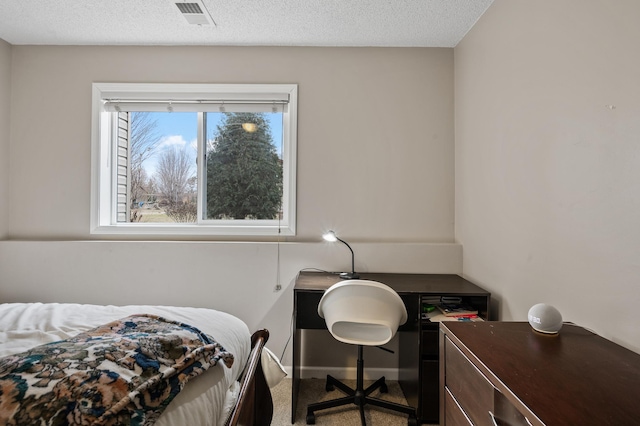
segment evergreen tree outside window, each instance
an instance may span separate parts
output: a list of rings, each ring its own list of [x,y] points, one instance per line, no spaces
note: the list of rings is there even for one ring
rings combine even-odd
[[[282,162],[276,149],[270,127],[263,113],[226,113],[207,147],[206,158],[206,200],[205,219],[279,219],[282,199]]]

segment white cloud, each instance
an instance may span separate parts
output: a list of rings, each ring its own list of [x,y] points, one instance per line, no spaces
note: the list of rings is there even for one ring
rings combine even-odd
[[[183,147],[187,145],[188,143],[183,137],[182,135],[170,135],[162,138],[158,146],[161,149],[174,146]]]

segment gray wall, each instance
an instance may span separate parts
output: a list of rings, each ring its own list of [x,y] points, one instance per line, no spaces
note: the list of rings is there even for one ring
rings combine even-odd
[[[352,241],[401,242],[453,242],[453,200],[453,49],[387,48],[218,48],[196,47],[83,47],[13,46],[12,154],[11,217],[10,239],[89,239],[90,114],[92,82],[289,83],[299,84],[298,163],[298,236],[293,240],[315,240],[329,226]],[[75,126],[68,126],[68,116],[75,116]]]
[[[321,242],[321,232],[334,228],[356,251],[356,268],[361,271],[462,273],[462,248],[454,242],[453,49],[410,48],[89,47],[13,46],[11,125],[11,184],[8,196],[10,223],[7,241],[0,241],[0,296],[3,301],[45,301],[126,304],[150,303],[214,307],[238,315],[253,329],[262,326],[269,328],[272,335],[269,345],[279,355],[289,335],[292,306],[292,285],[297,271],[303,268],[349,269],[351,256],[345,246]],[[91,82],[280,83],[299,84],[297,198],[298,236],[278,241],[102,241],[89,236],[91,103]],[[317,340],[322,347],[335,343],[331,337]],[[281,292],[273,292],[276,284],[284,286]],[[351,365],[339,359],[337,366]]]
[[[8,221],[9,203],[8,190],[9,192],[9,155],[10,133],[10,110],[11,88],[11,45],[0,39],[0,241],[8,235],[9,229]]]
[[[526,0],[496,0],[455,50],[456,206],[456,239],[464,246],[463,265],[464,275],[490,290],[499,302],[502,320],[526,320],[529,307],[541,301],[557,306],[566,321],[575,322],[640,353],[640,328],[637,324],[637,309],[640,304],[640,53],[640,2],[634,0],[604,1],[564,0],[541,2]]]
[[[635,22],[640,6],[635,0],[533,2],[524,0],[496,0],[456,49],[214,48],[66,47],[0,46],[2,70],[13,56],[10,152],[11,184],[8,195],[1,196],[8,180],[8,159],[0,155],[0,203],[9,207],[10,223],[0,217],[0,235],[9,235],[0,245],[0,295],[4,301],[29,300],[90,302],[187,304],[224,309],[244,319],[252,329],[263,324],[273,332],[272,348],[279,354],[288,336],[291,311],[291,286],[297,270],[310,266],[336,270],[349,268],[347,248],[320,243],[320,232],[333,227],[355,246],[357,268],[366,271],[462,273],[493,293],[504,320],[525,320],[528,308],[539,301],[553,304],[569,319],[640,353],[640,335],[634,312],[640,303],[638,254],[640,250],[639,201],[640,32]],[[89,235],[90,83],[96,81],[299,83],[300,91],[298,199],[299,235],[279,246],[274,242],[122,242],[92,241]],[[77,115],[77,126],[69,137],[62,137],[62,117]],[[8,153],[6,125],[0,133],[0,154]],[[6,100],[0,100],[0,120],[7,121]],[[6,76],[0,70],[0,90],[7,91]],[[272,291],[277,281],[285,287],[279,292]],[[455,98],[455,151],[453,144]]]

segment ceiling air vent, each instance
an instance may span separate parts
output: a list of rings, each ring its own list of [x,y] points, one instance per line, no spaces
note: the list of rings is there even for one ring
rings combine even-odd
[[[196,2],[182,2],[180,3],[175,3],[178,8],[185,18],[189,24],[198,25],[209,25],[213,23],[212,19],[208,12],[206,8],[203,4]]]

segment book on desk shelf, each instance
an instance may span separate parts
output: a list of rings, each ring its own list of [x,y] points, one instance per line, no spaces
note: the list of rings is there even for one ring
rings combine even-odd
[[[431,312],[422,314],[422,320],[428,320],[431,322],[456,321],[463,322],[472,322],[485,321],[476,314],[470,314],[455,316],[447,316],[437,309]]]
[[[461,316],[477,316],[478,312],[477,310],[471,307],[465,305],[459,304],[441,304],[437,306],[441,313],[446,316],[460,317]]]

